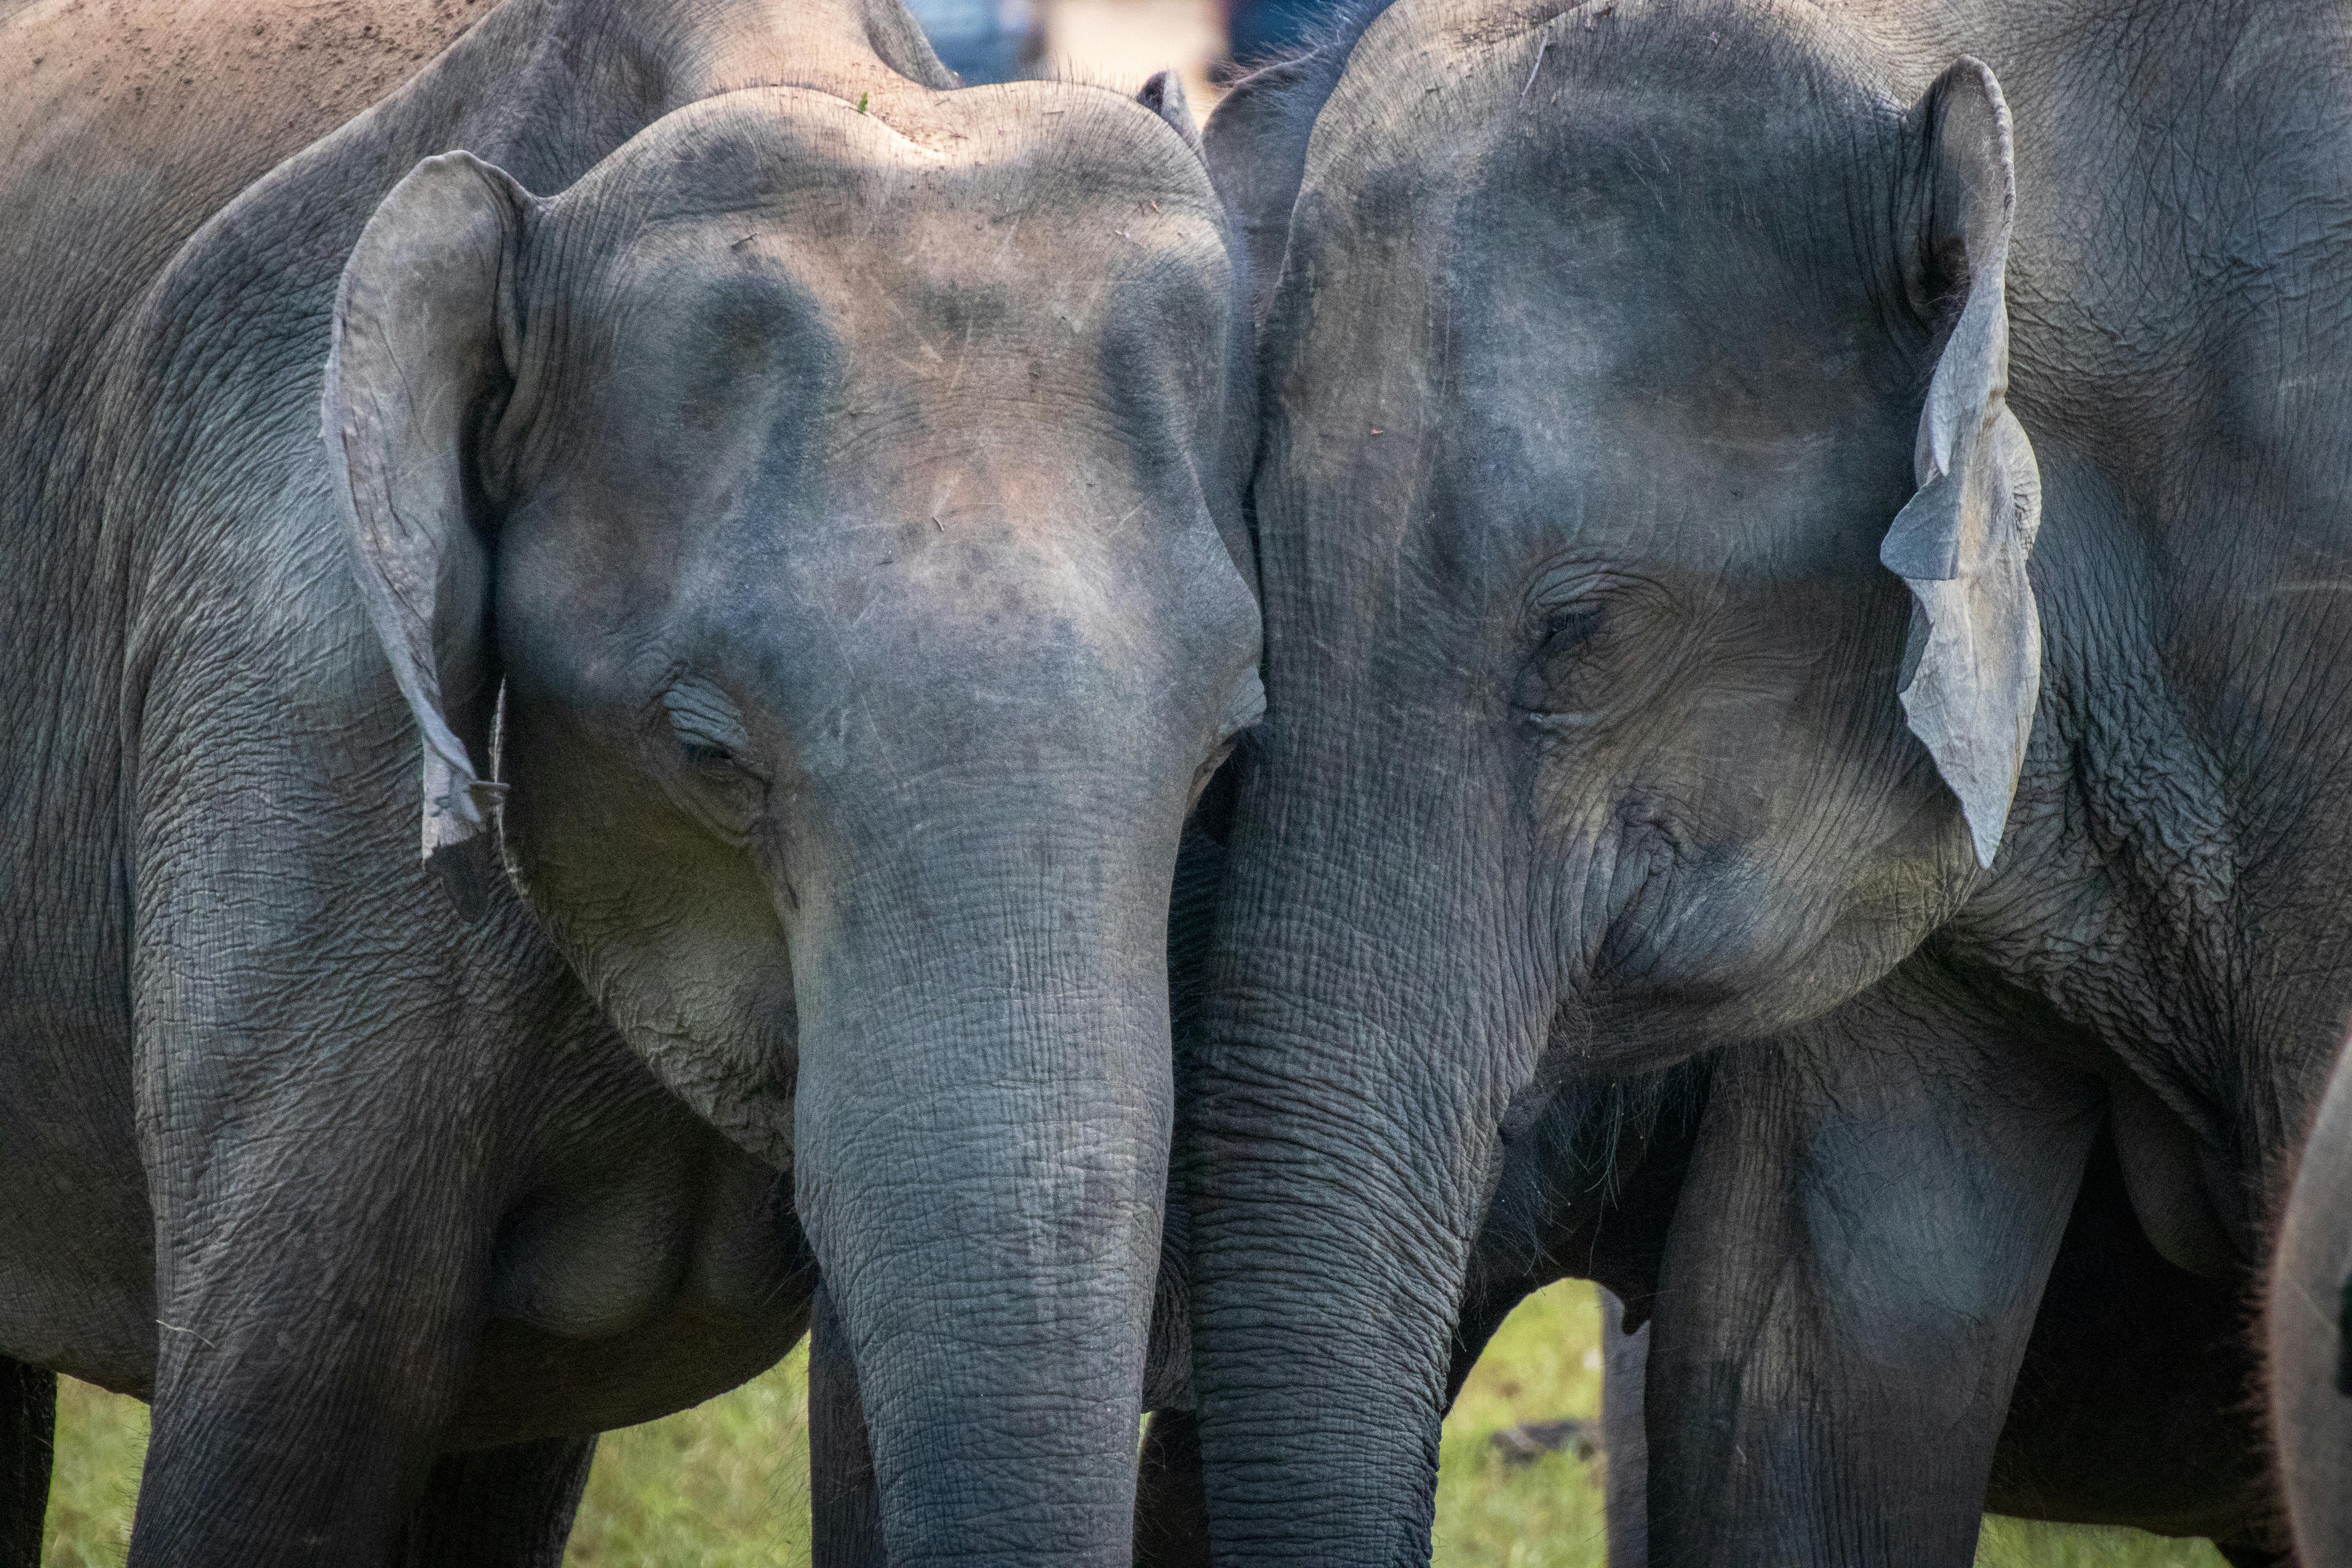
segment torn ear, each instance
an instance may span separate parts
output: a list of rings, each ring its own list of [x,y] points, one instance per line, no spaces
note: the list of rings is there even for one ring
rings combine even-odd
[[[508,174],[462,152],[425,159],[391,191],[368,223],[341,275],[323,395],[323,434],[335,489],[343,503],[355,580],[423,740],[422,853],[467,919],[478,918],[498,869],[489,822],[503,787],[480,776],[489,762],[500,677],[490,624],[490,523],[475,458],[477,437],[502,412],[511,388],[513,260],[531,199]]]
[[[1965,58],[1947,70],[1908,117],[1905,134],[1914,151],[1903,195],[1905,280],[1916,310],[1946,333],[1920,418],[1915,449],[1916,494],[1895,519],[1881,548],[1882,563],[1905,579],[1916,600],[1901,695],[1907,720],[1962,808],[1979,863],[1989,868],[2000,843],[2038,700],[2041,647],[2038,613],[2025,567],[2040,521],[2041,483],[2031,442],[2005,403],[2009,344],[2004,279],[2013,214],[2013,162],[2009,115],[1998,82],[1983,63]]]
[[[1201,135],[1189,106],[1181,80],[1174,71],[1163,69],[1151,76],[1139,91],[1137,100],[1171,127],[1198,153],[1202,149]]]

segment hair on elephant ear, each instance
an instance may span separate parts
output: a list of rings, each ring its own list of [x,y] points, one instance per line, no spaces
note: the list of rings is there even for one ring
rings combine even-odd
[[[1880,551],[1882,563],[1905,579],[1916,599],[1900,694],[1907,719],[1962,808],[1980,865],[1990,868],[1999,845],[2038,701],[2041,652],[2038,614],[2025,566],[2040,518],[2040,481],[2032,443],[2005,404],[2009,352],[2004,274],[2011,231],[2014,183],[2010,117],[1999,86],[1987,66],[1965,57],[1944,72],[1909,118],[1906,130],[1919,149],[1904,205],[1906,275],[1915,308],[1929,321],[1952,321],[1933,373],[1914,448],[1917,492],[1895,518]]]
[[[500,675],[490,629],[490,549],[476,462],[477,435],[503,409],[511,386],[513,258],[531,198],[504,172],[459,151],[425,160],[392,190],[368,222],[341,275],[323,394],[323,436],[353,550],[353,572],[395,677],[423,733],[423,855],[467,921],[480,917],[497,866],[488,821],[504,787],[482,778],[474,760],[489,760]]]

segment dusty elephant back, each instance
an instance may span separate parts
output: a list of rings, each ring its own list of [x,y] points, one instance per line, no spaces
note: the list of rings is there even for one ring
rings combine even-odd
[[[0,16],[0,270],[12,283],[0,303],[0,376],[16,384],[44,348],[64,353],[113,323],[159,268],[198,225],[271,167],[389,93],[489,8],[488,0],[263,0],[258,4],[138,5],[118,0],[36,0]]]
[[[268,0],[254,4],[138,5],[117,0],[37,0],[0,10],[0,624],[28,626],[53,618],[53,605],[85,600],[99,574],[95,437],[103,384],[124,350],[124,330],[153,280],[197,227],[274,166],[384,97],[488,8],[491,0],[354,0],[350,5]],[[0,763],[0,796],[60,786],[65,777],[100,769],[106,737],[59,720],[64,733],[21,722]],[[16,640],[5,653],[6,685],[21,694],[99,676],[111,660],[109,616],[76,616],[71,638]],[[104,853],[49,837],[49,857]]]

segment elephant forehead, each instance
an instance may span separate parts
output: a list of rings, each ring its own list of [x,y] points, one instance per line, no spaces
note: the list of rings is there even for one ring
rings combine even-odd
[[[958,383],[998,370],[1055,381],[1085,374],[1102,342],[1151,339],[1171,363],[1205,373],[1223,361],[1234,280],[1220,208],[1194,154],[1156,117],[1112,93],[1038,83],[928,96],[924,142],[829,94],[780,89],[739,92],[678,111],[547,207],[534,267],[567,296],[562,330],[615,342],[633,331],[738,345],[764,335],[778,342],[814,326],[841,379],[904,387],[941,376]]]
[[[921,246],[933,264],[968,259],[971,225],[995,227],[991,255],[1034,260],[1037,247],[1113,252],[1123,233],[1129,247],[1147,232],[1128,220],[1139,211],[1161,220],[1148,230],[1161,240],[1182,234],[1195,249],[1222,251],[1222,209],[1198,156],[1157,116],[1114,92],[1055,83],[1023,83],[937,94],[895,79],[851,99],[804,89],[754,89],[728,93],[673,111],[615,153],[550,206],[601,231],[608,247],[626,247],[645,231],[741,216],[747,233],[766,229],[804,246],[856,247],[864,265],[887,268]]]
[[[1916,344],[1889,328],[1885,295],[1896,283],[1868,216],[1891,199],[1874,159],[1895,125],[1832,63],[1796,63],[1781,39],[1778,75],[1748,65],[1672,86],[1658,72],[1732,32],[1731,16],[1769,8],[1717,6],[1687,28],[1629,5],[1653,47],[1601,49],[1572,12],[1554,30],[1369,36],[1349,73],[1366,78],[1319,143],[1297,206],[1286,292],[1270,329],[1267,356],[1282,494],[1344,509],[1348,526],[1297,531],[1303,545],[1407,569],[1433,549],[1472,582],[1523,569],[1533,552],[1572,546],[1720,565],[1741,553],[1787,567],[1875,560],[1865,540],[1908,492],[1908,428],[1918,394]],[[1722,134],[1721,105],[1754,96],[1770,108],[1752,143]]]
[[[1299,194],[1387,220],[1402,195],[1433,211],[1485,183],[1534,178],[1550,191],[1605,192],[1636,199],[1667,227],[1687,214],[1715,224],[1769,225],[1777,214],[1829,214],[1848,229],[1875,227],[1877,216],[1851,204],[1856,195],[1885,202],[1877,177],[1901,123],[1901,107],[1876,86],[1893,68],[1818,7],[1773,0],[1595,0],[1492,5],[1484,0],[1398,0],[1368,30],[1315,121]]]

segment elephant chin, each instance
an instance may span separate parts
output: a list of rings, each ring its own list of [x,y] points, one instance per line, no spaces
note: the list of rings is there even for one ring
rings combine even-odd
[[[604,1006],[632,1048],[670,1092],[747,1153],[781,1173],[793,1168],[794,1070],[797,1056],[793,994],[785,955],[778,949],[744,955],[748,962],[734,973],[693,975],[694,984],[681,984],[678,968],[655,961],[615,975],[597,989]]]
[[[535,883],[516,878],[565,957],[586,982],[601,1008],[665,1088],[747,1153],[782,1173],[793,1168],[794,1077],[797,1058],[794,995],[790,954],[769,898],[751,877],[698,878],[693,895],[656,910],[655,896],[644,893],[626,901],[634,919],[622,930],[592,929],[569,912],[580,900],[570,879],[543,874]]]

